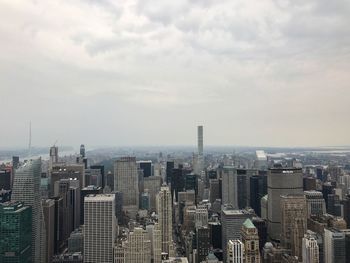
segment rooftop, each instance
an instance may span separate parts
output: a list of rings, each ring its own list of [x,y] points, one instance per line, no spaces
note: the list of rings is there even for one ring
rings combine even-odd
[[[244,223],[243,222],[244,227],[249,228],[256,228],[250,219],[248,219],[250,218],[246,219]]]

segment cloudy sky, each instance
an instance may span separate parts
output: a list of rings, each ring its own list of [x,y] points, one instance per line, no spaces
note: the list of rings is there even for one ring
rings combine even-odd
[[[206,145],[296,146],[350,145],[350,0],[264,0],[116,0],[0,0],[0,85],[1,111],[0,146],[26,146],[28,139],[28,122],[32,120],[33,146],[49,146],[58,139],[61,145],[153,145],[194,145],[196,138],[196,126],[203,123]]]

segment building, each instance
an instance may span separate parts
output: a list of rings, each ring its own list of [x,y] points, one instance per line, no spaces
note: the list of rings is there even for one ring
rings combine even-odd
[[[21,202],[8,202],[0,204],[0,262],[5,263],[29,263],[33,262],[32,259],[32,248],[31,250],[32,242],[32,224],[32,211],[31,207],[25,205]]]
[[[175,168],[174,164],[175,165],[174,161],[167,161],[166,164],[166,183],[169,185],[170,184],[172,180],[172,175],[174,167]]]
[[[46,239],[45,237],[46,247],[45,245],[46,250],[47,262],[51,262],[52,258],[54,254],[55,236],[55,201],[52,199],[43,199],[42,202],[43,212],[43,216],[45,224],[45,233]]]
[[[11,190],[11,170],[7,169],[0,169],[0,190],[4,189],[5,190]]]
[[[311,235],[307,233],[308,234],[305,234],[302,240],[302,257],[303,263],[319,263],[319,247],[317,243],[317,240]]]
[[[172,199],[169,187],[165,186],[162,186],[160,191],[157,196],[157,207],[158,221],[160,228],[162,236],[162,252],[168,253],[169,256],[173,256],[174,252],[173,250],[172,227]]]
[[[143,176],[145,177],[149,177],[153,175],[152,170],[153,164],[152,166],[152,161],[150,160],[146,161],[137,161],[138,170],[139,169],[143,171]]]
[[[220,181],[217,179],[210,179],[209,182],[209,197],[210,203],[214,203],[216,199],[221,199],[220,194]]]
[[[0,203],[2,203],[7,202],[11,200],[11,195],[12,191],[10,190],[5,190],[1,189],[0,192]]]
[[[261,261],[260,253],[259,238],[258,231],[250,219],[246,219],[244,223],[243,224],[241,231],[242,242],[244,246],[245,258],[245,263],[260,263]]]
[[[307,209],[307,216],[308,218],[312,216],[318,216],[322,215],[326,213],[326,206],[325,201],[323,197],[322,192],[316,191],[304,191],[305,197],[306,195]]]
[[[103,190],[101,187],[93,186],[86,186],[88,187],[84,187],[80,192],[81,196],[80,197],[80,225],[83,225],[84,223],[84,203],[85,197],[89,195],[93,195],[102,194]]]
[[[198,157],[197,164],[198,168],[196,172],[197,174],[201,174],[199,173],[204,170],[204,163],[203,146],[203,126],[198,126],[197,128],[197,132],[198,150]]]
[[[256,153],[255,167],[260,170],[266,170],[268,167],[268,161],[266,153],[262,150],[257,150]]]
[[[144,191],[148,191],[150,200],[150,212],[155,212],[156,210],[156,197],[158,193],[160,190],[162,179],[161,177],[157,176],[152,176],[144,178]]]
[[[91,164],[90,169],[98,170],[96,169],[100,170],[101,180],[101,187],[104,189],[106,185],[105,170],[103,165],[92,165]]]
[[[281,198],[280,208],[281,210],[281,242],[284,247],[288,249],[292,249],[292,255],[301,258],[302,256],[302,239],[307,229],[307,216],[306,199],[304,195],[282,195]]]
[[[202,263],[200,262],[205,261],[209,253],[210,245],[209,231],[208,227],[203,227],[197,227],[196,230],[196,239],[197,257],[197,263]]]
[[[135,218],[139,207],[139,188],[138,173],[136,161],[136,157],[123,157],[115,162],[114,167],[114,190],[122,192],[123,196],[123,208],[128,215],[132,218]]]
[[[113,263],[115,259],[113,255],[116,237],[116,228],[115,205],[115,195],[111,194],[102,194],[98,195],[90,195],[85,197],[84,208],[84,226],[83,230],[84,236],[84,263],[98,263],[102,262],[107,263]]]
[[[151,242],[149,238],[148,237],[147,231],[143,230],[142,228],[136,227],[134,230],[129,233],[127,239],[123,244],[125,259],[125,263],[151,263]]]
[[[237,209],[238,207],[237,192],[237,173],[236,169],[232,166],[224,166],[223,168],[222,181],[222,204],[226,205],[230,205],[234,208]]]
[[[49,164],[51,168],[53,164],[58,163],[58,148],[57,146],[54,146],[50,147],[49,156],[50,154],[50,160]]]
[[[227,261],[224,262],[235,263],[244,263],[244,244],[238,239],[234,239],[236,240],[229,240],[227,244]]]
[[[267,193],[267,176],[265,175],[256,175],[258,176],[254,176],[250,177],[250,207],[252,207],[258,216],[261,216],[261,198],[265,196]]]
[[[281,195],[287,195],[291,194],[294,195],[303,194],[303,181],[302,170],[298,168],[271,168],[268,172],[268,183],[267,181],[268,189],[268,207],[267,211],[268,215],[267,217],[268,221],[268,231],[269,237],[273,240],[280,240],[281,230],[281,212],[280,205]]]
[[[79,228],[77,229],[76,229],[71,233],[69,238],[68,239],[68,253],[74,253],[79,252],[83,253],[84,249],[84,235],[82,229],[83,228]]]
[[[339,230],[335,229],[329,229],[325,228],[324,231],[324,262],[327,263],[346,263],[345,237],[345,233]]]
[[[55,255],[52,261],[52,263],[83,263],[83,256],[81,253],[77,252],[75,253],[71,253],[65,254]]]
[[[223,210],[221,214],[222,232],[222,239],[223,253],[224,261],[226,262],[228,253],[227,250],[227,245],[230,239],[231,240],[240,239],[241,237],[241,229],[242,225],[247,218],[251,218],[253,216],[250,212],[243,210]]]
[[[154,223],[154,224],[146,226],[146,231],[148,232],[148,236],[151,242],[151,258],[153,263],[161,263],[162,245],[161,241],[162,237],[162,232],[161,234],[160,228],[158,223]]]
[[[12,201],[18,201],[22,202],[26,206],[32,206],[32,246],[31,244],[32,252],[32,258],[33,262],[40,262],[41,259],[45,258],[43,246],[41,246],[43,237],[42,235],[43,213],[41,199],[40,189],[41,167],[41,159],[37,159],[28,161],[22,166],[17,169],[15,173],[12,196]]]

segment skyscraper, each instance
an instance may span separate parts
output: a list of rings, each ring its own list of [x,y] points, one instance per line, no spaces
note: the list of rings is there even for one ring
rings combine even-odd
[[[32,253],[31,246],[32,230],[31,226],[32,218],[32,214],[31,207],[27,206],[24,206],[22,202],[8,202],[0,204],[0,263],[32,263]]]
[[[199,126],[197,127],[197,131],[198,149],[198,159],[197,163],[198,167],[197,174],[204,170],[204,164],[203,147],[203,126]]]
[[[123,196],[123,207],[125,211],[129,213],[130,217],[135,218],[139,207],[139,198],[138,177],[137,166],[135,157],[123,157],[115,162],[114,169],[114,190],[122,192]]]
[[[276,240],[280,240],[281,230],[281,219],[280,196],[290,194],[295,195],[303,194],[303,185],[302,170],[298,168],[271,168],[268,173],[268,183],[267,181],[268,189],[268,233],[271,239]]]
[[[162,236],[162,252],[168,253],[170,255],[168,256],[173,256],[174,252],[173,250],[172,229],[172,202],[171,193],[169,187],[165,186],[162,186],[160,191],[157,196],[157,209],[159,224]]]
[[[152,262],[155,263],[161,263],[161,258],[162,246],[161,244],[162,234],[158,223],[154,223],[156,224],[146,226],[146,230],[148,233],[149,238],[151,242],[151,254]]]
[[[12,197],[12,201],[18,201],[23,202],[25,206],[32,206],[32,257],[34,263],[40,262],[44,260],[42,256],[43,251],[41,245],[43,216],[43,212],[42,208],[40,192],[41,164],[41,159],[37,159],[35,160],[31,160],[27,162],[21,167],[17,169],[15,174],[14,181]]]
[[[346,263],[345,237],[345,233],[340,231],[336,229],[329,229],[325,228],[324,231],[324,262],[327,263]]]
[[[229,240],[226,246],[227,246],[227,261],[223,261],[225,262],[234,263],[241,263],[245,262],[244,259],[244,244],[238,239],[234,239],[236,240]]]
[[[230,205],[234,208],[237,209],[238,207],[237,192],[237,173],[236,169],[232,166],[224,166],[223,168],[222,181],[222,204]]]
[[[301,258],[302,250],[301,251],[302,243],[302,239],[307,229],[306,223],[307,215],[306,204],[306,200],[304,195],[282,195],[280,207],[281,211],[281,240],[284,247],[288,249],[292,249],[292,255]]]
[[[305,234],[302,240],[302,257],[303,263],[319,263],[319,248],[317,242],[314,237],[313,237],[309,234]]]
[[[84,262],[89,263],[98,263],[102,262],[107,263],[113,263],[114,261],[113,252],[115,244],[116,230],[115,203],[115,195],[111,194],[102,194],[100,195],[90,195],[85,197],[84,206]]]
[[[80,156],[84,158],[85,156],[85,146],[86,145],[82,144],[80,146]]]
[[[242,227],[241,234],[242,238],[242,242],[244,246],[245,256],[245,263],[260,263],[261,259],[259,249],[259,237],[257,228],[254,225],[250,219],[246,219]]]
[[[326,213],[326,206],[325,201],[323,197],[322,192],[316,191],[304,191],[305,197],[306,195],[307,207],[307,216],[309,217],[312,215],[320,216]]]
[[[239,239],[241,238],[241,234],[240,232],[242,225],[247,218],[252,218],[250,217],[254,216],[247,211],[243,210],[223,210],[221,214],[222,228],[222,238],[223,254],[224,262],[226,262],[228,254],[227,247],[228,241],[230,240]]]
[[[56,146],[52,146],[50,149],[49,156],[50,154],[50,162],[49,164],[51,168],[53,164],[58,162],[58,147]]]

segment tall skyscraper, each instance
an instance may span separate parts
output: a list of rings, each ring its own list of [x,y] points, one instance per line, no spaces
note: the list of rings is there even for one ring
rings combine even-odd
[[[281,207],[281,240],[284,247],[288,249],[292,249],[292,255],[301,258],[302,252],[302,239],[307,229],[307,215],[306,200],[304,195],[282,195],[280,207]]]
[[[199,126],[197,127],[197,131],[198,149],[198,159],[197,163],[198,167],[197,174],[204,170],[204,163],[203,146],[203,126]]]
[[[162,252],[168,253],[170,255],[168,256],[173,256],[174,252],[173,250],[172,227],[172,202],[171,193],[169,187],[165,186],[162,186],[160,191],[157,196],[157,209],[159,224],[162,236]]]
[[[80,146],[80,156],[84,158],[85,156],[85,146],[86,145],[82,144]]]
[[[261,216],[261,207],[260,202],[261,204],[261,198],[267,194],[267,176],[265,175],[257,175],[259,176],[254,176],[250,177],[250,205],[254,210],[258,216]]]
[[[47,260],[46,262],[50,263],[54,254],[54,247],[55,241],[54,243],[55,229],[55,201],[51,199],[46,199],[42,201],[43,211],[45,226],[45,233],[46,237],[45,239],[46,247],[45,245],[46,251]]]
[[[232,166],[224,166],[223,168],[222,181],[222,204],[226,205],[230,205],[234,208],[237,209],[238,207],[237,192],[237,170]]]
[[[53,164],[58,162],[58,147],[56,146],[52,146],[50,149],[49,155],[50,155],[50,166],[51,168]]]
[[[32,229],[31,225],[32,219],[32,214],[31,207],[25,205],[21,202],[8,202],[0,204],[0,262],[5,263],[32,263],[32,252],[31,247]]]
[[[345,237],[345,233],[339,230],[335,229],[329,229],[325,228],[324,231],[324,262],[327,263],[346,263]]]
[[[41,245],[42,232],[43,214],[40,191],[41,165],[41,159],[37,159],[35,160],[31,160],[27,162],[22,166],[17,169],[15,174],[14,181],[12,197],[12,201],[18,201],[23,202],[25,206],[32,206],[32,257],[34,263],[45,261],[42,256],[43,251]]]
[[[227,261],[223,261],[225,262],[234,263],[244,263],[244,244],[238,239],[234,239],[236,240],[229,240],[226,246],[227,246]]]
[[[90,195],[85,197],[84,206],[84,227],[83,231],[84,235],[84,263],[114,263],[114,258],[113,253],[115,244],[116,234],[115,200],[115,195],[111,194],[102,194],[100,195]]]
[[[162,235],[159,224],[158,223],[154,223],[156,224],[146,226],[146,230],[148,233],[149,238],[151,242],[151,254],[152,262],[155,263],[161,263],[162,243],[161,244],[162,236]]]
[[[136,161],[136,157],[123,157],[115,162],[114,169],[114,190],[122,192],[123,196],[123,206],[124,210],[128,213],[131,218],[135,218],[139,207],[139,199],[138,174]]]
[[[253,215],[247,211],[243,210],[223,210],[221,214],[222,230],[222,238],[223,254],[224,262],[226,262],[228,253],[227,250],[227,245],[229,240],[240,239],[241,237],[241,229],[242,225],[247,218],[251,218]]]
[[[302,257],[303,263],[319,263],[319,247],[314,237],[313,237],[309,234],[305,234],[302,240]]]
[[[281,195],[286,195],[290,194],[295,195],[303,194],[303,183],[302,170],[298,168],[273,168],[268,171],[268,183],[267,181],[268,189],[268,233],[271,239],[276,240],[280,240],[281,230],[281,210],[280,205]]]
[[[151,160],[146,160],[148,161],[139,161],[137,162],[138,166],[139,169],[143,171],[143,175],[144,177],[148,177],[152,176],[153,172],[152,174],[152,169],[153,165]]]
[[[204,261],[207,257],[209,252],[210,246],[210,241],[209,228],[207,227],[197,227],[196,230],[196,246],[198,255],[197,256],[197,263],[200,263]]]
[[[307,207],[307,216],[309,217],[313,215],[320,216],[326,213],[326,206],[325,201],[323,197],[322,192],[316,191],[304,191],[305,197],[306,195]]]
[[[243,224],[241,232],[242,242],[244,246],[245,254],[245,263],[260,263],[261,261],[260,253],[259,248],[259,237],[257,228],[254,225],[250,219],[246,219],[244,223]]]

